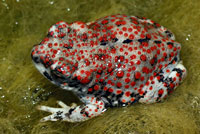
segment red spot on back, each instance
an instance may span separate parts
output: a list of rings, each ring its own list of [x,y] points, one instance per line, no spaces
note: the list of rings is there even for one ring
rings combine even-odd
[[[124,72],[122,71],[118,71],[116,74],[118,78],[122,78],[124,76]]]
[[[135,78],[138,79],[141,77],[141,73],[140,72],[136,72],[135,74]]]
[[[128,92],[125,92],[126,97],[129,97],[131,93],[129,92],[131,91],[126,91]]]

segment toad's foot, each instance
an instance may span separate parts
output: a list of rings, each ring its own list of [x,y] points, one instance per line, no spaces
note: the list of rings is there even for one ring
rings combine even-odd
[[[68,106],[62,102],[60,101],[56,102],[62,107],[60,108],[54,108],[46,106],[38,106],[37,109],[48,112],[53,113],[50,115],[45,117],[40,120],[41,122],[50,121],[59,121],[57,120],[72,122],[79,122],[87,120],[91,118],[99,115],[105,111],[104,106],[104,105],[103,101],[97,101],[97,99],[93,97],[94,99],[88,104],[86,104],[78,106],[76,104],[72,104],[72,106]]]

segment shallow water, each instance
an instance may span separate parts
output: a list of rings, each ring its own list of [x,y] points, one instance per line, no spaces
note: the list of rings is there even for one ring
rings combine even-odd
[[[75,134],[79,133],[86,134],[94,133],[123,134],[184,134],[196,134],[200,133],[200,40],[200,0],[132,0],[0,0],[0,133],[21,134]],[[97,117],[88,121],[80,123],[54,122],[48,122],[42,123],[38,121],[42,118],[49,113],[38,111],[34,108],[38,105],[43,105],[56,106],[56,100],[61,100],[69,105],[73,102],[80,103],[77,98],[69,92],[64,91],[53,85],[38,72],[33,65],[30,56],[30,52],[33,46],[41,41],[46,35],[48,28],[53,24],[61,20],[63,20],[69,23],[79,20],[84,22],[88,22],[104,16],[118,13],[123,14],[139,16],[143,16],[151,19],[170,29],[176,35],[176,39],[182,44],[181,58],[188,71],[188,76],[172,95],[169,96],[164,102],[150,105],[140,104],[136,104],[132,106],[121,108],[117,108],[109,109],[103,116]]]

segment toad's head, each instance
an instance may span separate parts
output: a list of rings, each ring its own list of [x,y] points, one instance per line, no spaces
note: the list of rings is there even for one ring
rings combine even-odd
[[[39,45],[34,46],[32,50],[31,56],[34,63],[37,69],[48,79],[53,83],[65,89],[71,89],[79,87],[82,83],[77,78],[75,74],[78,68],[78,66],[82,62],[77,60],[77,56],[79,52],[79,45],[87,41],[87,35],[86,33],[88,29],[86,24],[82,22],[77,22],[70,24],[68,24],[64,22],[58,22],[49,29],[48,34]]]

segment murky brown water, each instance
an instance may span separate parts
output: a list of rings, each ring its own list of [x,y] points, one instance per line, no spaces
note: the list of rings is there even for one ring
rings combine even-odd
[[[200,7],[200,0],[133,0],[0,0],[0,133],[21,134],[80,134],[100,133],[117,134],[195,134],[200,133]],[[143,16],[154,20],[174,32],[178,41],[182,43],[182,47],[181,56],[185,66],[188,70],[188,75],[184,82],[179,86],[175,92],[171,95],[162,103],[148,105],[142,104],[137,104],[127,107],[110,109],[102,116],[81,123],[51,122],[40,123],[39,120],[48,113],[38,111],[34,108],[39,104],[52,106],[56,106],[56,100],[62,100],[68,105],[74,102],[79,102],[77,98],[70,93],[62,90],[53,85],[38,72],[33,65],[30,56],[30,52],[34,44],[40,42],[46,34],[49,27],[58,21],[63,20],[70,23],[78,20],[88,22],[104,16],[118,13],[137,16]]]

